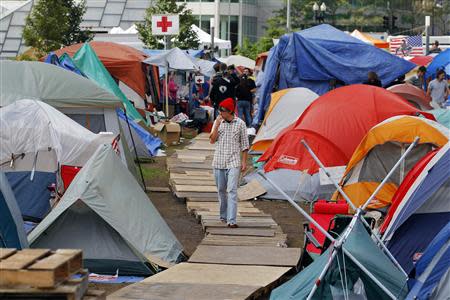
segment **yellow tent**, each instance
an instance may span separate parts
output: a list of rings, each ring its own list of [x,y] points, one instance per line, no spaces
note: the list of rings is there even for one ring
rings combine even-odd
[[[397,116],[388,119],[377,125],[368,132],[352,155],[340,184],[343,190],[357,207],[365,203],[406,149],[414,140],[417,135],[420,139],[419,143],[410,153],[369,205],[369,208],[382,208],[389,205],[398,187],[408,172],[422,157],[435,148],[444,146],[448,141],[450,134],[448,129],[436,122],[424,118],[408,116]],[[342,198],[337,191],[333,198]]]

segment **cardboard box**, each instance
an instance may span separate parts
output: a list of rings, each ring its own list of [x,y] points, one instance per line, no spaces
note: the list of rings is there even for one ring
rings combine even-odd
[[[159,122],[152,127],[152,128],[155,132],[156,135],[167,145],[169,145],[178,144],[180,139],[181,132],[181,128],[179,124],[172,122]]]
[[[181,136],[184,138],[190,139],[195,138],[198,134],[198,129],[194,128],[193,128],[182,127]]]

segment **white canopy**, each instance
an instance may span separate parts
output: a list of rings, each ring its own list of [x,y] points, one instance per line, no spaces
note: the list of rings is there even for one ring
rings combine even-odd
[[[197,63],[194,58],[193,58],[184,51],[178,48],[174,48],[157,56],[153,56],[144,60],[144,63],[161,67],[169,67],[170,69],[181,70],[189,71],[200,70],[200,66]]]
[[[249,58],[239,55],[231,55],[231,56],[224,58],[219,58],[220,61],[227,64],[228,65],[242,66],[247,68],[254,69],[255,67],[255,61]]]
[[[19,100],[0,109],[0,161],[4,161],[11,158],[11,154],[32,153],[33,154],[42,151],[46,152],[52,149],[56,154],[57,162],[62,165],[83,166],[95,151],[100,144],[107,142],[111,143],[113,138],[113,134],[95,134],[77,123],[65,115],[49,105],[41,101],[25,99],[27,100]]]
[[[196,33],[198,38],[200,41],[200,47],[206,46],[210,46],[211,44],[211,35],[201,29],[197,26],[195,25],[191,25],[191,29]],[[214,39],[214,45],[218,47],[220,49],[231,49],[231,41],[227,40],[223,40],[216,37]]]

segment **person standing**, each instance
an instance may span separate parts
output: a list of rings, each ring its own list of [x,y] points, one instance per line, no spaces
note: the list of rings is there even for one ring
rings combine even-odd
[[[256,85],[254,81],[249,77],[251,72],[249,68],[245,68],[243,74],[240,79],[240,82],[236,89],[236,93],[238,113],[239,117],[240,118],[245,121],[247,127],[250,127],[252,122],[251,114],[253,95],[256,91]]]
[[[220,72],[217,73],[212,82],[211,90],[209,96],[215,110],[215,114],[216,118],[219,114],[218,111],[219,105],[224,99],[231,98],[235,100],[236,85],[239,83],[239,79],[234,73],[234,67],[228,67],[223,62],[220,66]]]
[[[228,98],[219,103],[219,110],[220,114],[215,121],[210,136],[210,143],[215,145],[215,150],[212,164],[218,193],[218,198],[220,206],[220,219],[222,223],[227,223],[229,228],[238,228],[236,220],[237,210],[237,192],[239,181],[240,172],[245,170],[249,146],[249,142],[245,123],[240,119],[235,116],[234,111],[235,107],[233,98]]]
[[[416,75],[409,79],[408,82],[409,83],[423,90],[425,90],[426,86],[425,74],[427,69],[426,68],[425,66],[421,66],[417,71]]]
[[[431,96],[432,100],[430,104],[433,108],[437,109],[438,108],[445,108],[445,102],[450,92],[449,91],[448,83],[445,79],[446,74],[444,70],[439,70],[437,73],[436,78],[429,83],[427,91],[427,96]]]

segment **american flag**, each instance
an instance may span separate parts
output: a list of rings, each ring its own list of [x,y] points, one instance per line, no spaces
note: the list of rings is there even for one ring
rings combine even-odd
[[[112,143],[112,147],[113,149],[116,153],[116,154],[120,155],[119,143],[120,139],[120,134],[119,134],[113,139]]]
[[[391,38],[390,43],[390,53],[401,57],[408,56],[423,56],[424,54],[424,50],[422,41],[422,37],[419,35],[415,36],[407,36]],[[402,44],[403,41],[406,41],[407,49],[402,50],[398,49]]]

